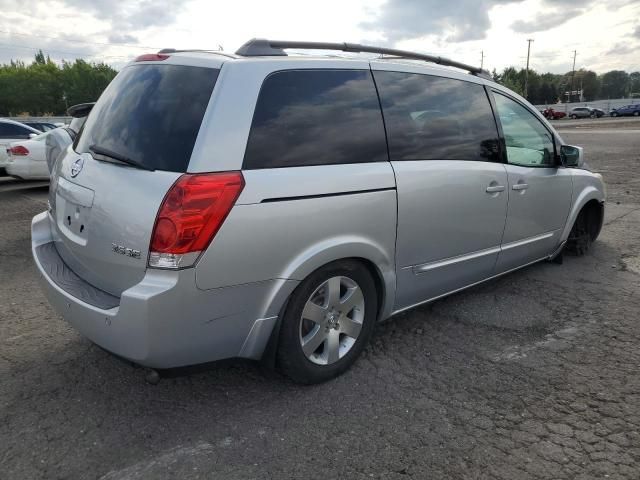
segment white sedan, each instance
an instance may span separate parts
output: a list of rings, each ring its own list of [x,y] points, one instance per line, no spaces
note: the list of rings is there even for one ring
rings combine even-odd
[[[9,175],[22,179],[37,180],[49,180],[49,169],[47,165],[46,154],[46,145],[47,137],[51,135],[55,135],[57,130],[63,130],[68,137],[68,134],[64,128],[59,128],[41,134],[31,139],[12,142],[7,146],[8,163],[6,165],[6,170]]]
[[[27,140],[42,133],[42,132],[22,123],[6,119],[0,118],[0,170],[6,167],[8,160],[6,153],[6,149],[9,148],[9,143],[16,141]]]

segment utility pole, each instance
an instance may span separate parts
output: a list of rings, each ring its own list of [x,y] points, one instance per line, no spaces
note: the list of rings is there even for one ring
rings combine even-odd
[[[569,94],[569,103],[571,103],[574,85],[575,69],[575,64],[577,52],[577,50],[574,50],[574,54],[572,71],[571,84]]]
[[[482,51],[481,49],[481,63],[480,68],[483,69],[484,53],[483,49]]]
[[[532,39],[527,39],[528,44],[527,57],[526,68],[525,77],[524,94],[524,98],[527,99],[528,91],[528,82],[529,66],[530,52],[530,48],[531,42],[535,41]]]

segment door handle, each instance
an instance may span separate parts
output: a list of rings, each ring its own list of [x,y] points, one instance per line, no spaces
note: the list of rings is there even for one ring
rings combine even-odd
[[[501,192],[505,190],[505,187],[501,185],[491,185],[486,188],[486,192],[489,193],[494,193]]]
[[[525,190],[529,188],[528,184],[524,183],[518,183],[512,186],[512,190],[520,191],[521,190]]]

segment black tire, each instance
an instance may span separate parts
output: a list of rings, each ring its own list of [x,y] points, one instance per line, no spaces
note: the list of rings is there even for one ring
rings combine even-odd
[[[612,117],[617,117],[618,115],[618,113],[616,112],[614,112],[612,113],[611,114]]]
[[[633,116],[639,116],[640,114],[640,112],[636,111],[633,113]]]
[[[572,113],[571,118],[575,120],[576,119],[578,118],[577,115],[573,114]]]
[[[280,371],[297,383],[308,384],[314,384],[327,381],[343,373],[353,364],[368,343],[374,329],[377,317],[377,294],[374,280],[366,267],[360,262],[353,260],[341,260],[325,265],[314,272],[303,281],[296,289],[290,298],[282,319],[276,361]],[[347,277],[353,281],[359,286],[364,298],[364,316],[360,332],[349,350],[337,362],[324,365],[320,365],[313,362],[306,356],[302,348],[300,337],[303,310],[307,302],[314,293],[325,281],[336,276]],[[326,348],[324,343],[321,348]]]
[[[596,238],[599,232],[598,217],[599,213],[594,208],[583,208],[579,214],[570,232],[566,246],[566,251],[576,256],[584,256],[589,250],[591,245]]]

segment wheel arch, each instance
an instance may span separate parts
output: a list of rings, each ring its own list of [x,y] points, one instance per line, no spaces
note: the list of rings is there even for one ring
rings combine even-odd
[[[604,216],[604,207],[603,203],[595,199],[591,199],[584,204],[578,215],[584,211],[590,216],[589,223],[590,228],[591,240],[594,241],[598,236],[601,230],[603,224]]]
[[[379,306],[378,319],[385,318],[392,312],[395,295],[396,278],[395,271],[395,262],[393,252],[388,252],[380,245],[370,239],[357,236],[344,236],[336,238],[328,239],[311,246],[292,259],[284,269],[281,278],[294,279],[300,282],[318,269],[332,262],[350,259],[362,262],[371,273],[377,288],[379,297]]]
[[[595,210],[599,216],[597,230],[593,236],[594,240],[599,233],[604,219],[604,194],[594,186],[589,186],[581,191],[573,204],[563,231],[561,238],[561,243],[567,240],[571,230],[581,211],[586,208]]]
[[[363,264],[371,274],[376,288],[378,304],[378,321],[389,317],[394,307],[396,285],[395,264],[394,257],[385,252],[383,248],[372,242],[362,239],[351,238],[333,239],[330,245],[315,245],[306,250],[290,262],[283,273],[284,278],[296,279],[296,287],[303,280],[320,268],[337,261],[354,260]],[[270,311],[277,307],[278,315],[261,358],[263,363],[270,367],[274,367],[282,318],[291,296],[296,288],[286,292],[286,297],[282,301],[283,295],[275,294],[272,298],[279,298],[280,306],[272,305]]]

